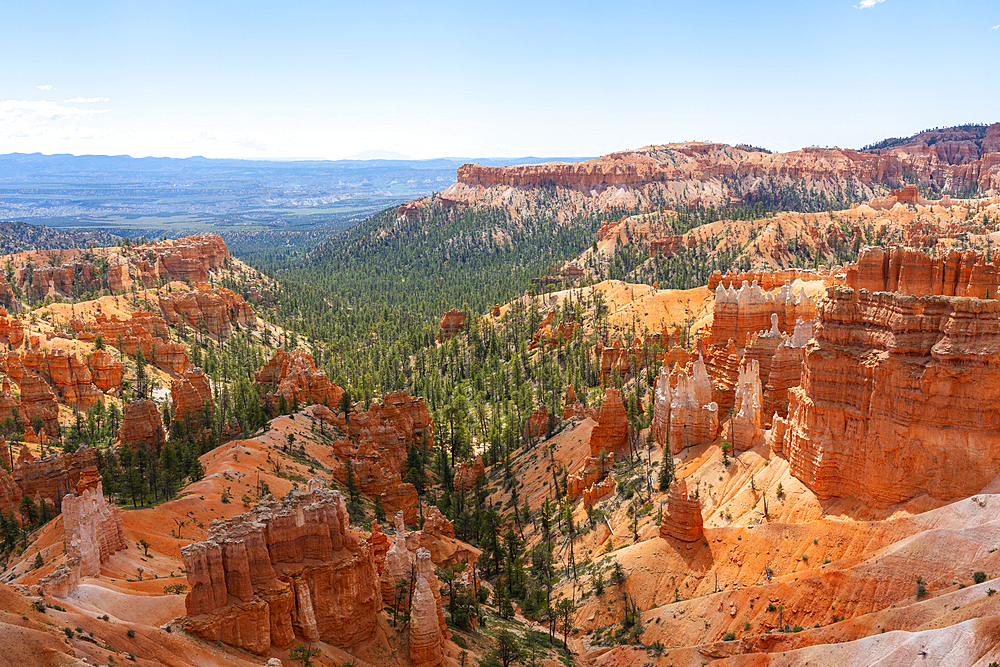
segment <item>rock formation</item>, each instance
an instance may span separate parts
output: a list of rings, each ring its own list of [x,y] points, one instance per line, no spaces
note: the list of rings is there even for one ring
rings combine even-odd
[[[395,536],[393,543],[386,554],[384,567],[380,575],[380,587],[383,605],[389,607],[396,607],[397,586],[403,580],[411,581],[413,560],[407,547],[405,526],[402,512],[396,512],[394,516]],[[407,609],[408,600],[403,600],[401,609]]]
[[[227,521],[212,521],[207,540],[180,549],[190,589],[185,601],[187,611],[186,628],[206,640],[223,642],[263,656],[273,646],[283,649],[292,645],[297,634],[309,641],[319,640],[338,646],[351,646],[372,636],[381,606],[377,571],[373,553],[367,542],[360,542],[348,529],[346,505],[339,492],[317,488],[306,494],[297,494],[284,504],[266,497],[254,510]]]
[[[187,292],[159,293],[158,298],[160,308],[166,321],[173,325],[185,322],[195,330],[203,331],[221,340],[231,337],[234,325],[245,326],[255,326],[256,317],[252,308],[241,296],[225,288],[199,283],[195,289]]]
[[[712,340],[720,343],[732,339],[742,346],[748,335],[771,329],[772,314],[777,316],[777,327],[780,331],[789,332],[799,318],[813,319],[815,311],[815,302],[802,289],[797,296],[787,283],[775,294],[762,290],[755,281],[749,284],[744,282],[738,291],[731,284],[727,291],[721,283],[716,287],[715,308],[712,326]]]
[[[616,490],[617,484],[614,477],[609,476],[601,481],[593,484],[584,490],[582,494],[584,506],[587,507],[591,506],[603,497],[612,493]]]
[[[66,494],[71,493],[76,489],[89,470],[96,470],[96,453],[94,448],[83,448],[73,453],[39,458],[32,457],[25,449],[14,465],[12,477],[22,494],[30,497],[38,504],[44,500],[54,509],[58,510]]]
[[[443,664],[443,646],[445,638],[439,621],[440,603],[435,594],[440,584],[434,574],[430,553],[425,549],[418,549],[416,556],[416,566],[417,576],[411,609],[410,634],[410,659],[412,667],[437,667]]]
[[[813,321],[804,322],[800,321],[796,324],[792,337],[784,336],[771,360],[771,367],[764,393],[764,428],[770,428],[774,414],[784,418],[788,410],[788,390],[800,384],[801,369],[804,358],[804,346],[812,337]]]
[[[650,428],[655,441],[662,447],[666,445],[669,437],[670,423],[670,411],[672,399],[669,370],[667,366],[662,365],[656,380],[654,395],[654,412]]]
[[[547,408],[543,405],[535,408],[525,425],[525,430],[524,434],[526,439],[534,441],[544,436],[548,429],[548,425],[549,417]]]
[[[886,247],[868,247],[863,249],[856,264],[847,268],[847,286],[857,290],[863,289],[872,292],[893,292],[916,296],[942,295],[947,296],[966,296],[980,298],[997,298],[1000,281],[1000,257],[988,263],[981,254],[973,251],[952,250],[942,257],[933,257],[920,250],[899,246]]]
[[[672,453],[678,453],[685,448],[713,442],[718,432],[719,410],[717,403],[711,401],[712,393],[711,385],[703,362],[700,358],[693,366],[691,373],[681,372],[677,377],[677,384],[671,400],[669,441]]]
[[[897,143],[890,148],[862,152],[848,149],[811,147],[784,153],[772,153],[751,147],[697,142],[652,146],[614,153],[579,163],[554,163],[498,167],[469,164],[458,168],[457,182],[435,197],[445,205],[480,205],[509,206],[526,201],[525,191],[554,187],[558,196],[570,199],[580,208],[610,209],[625,202],[636,208],[662,207],[664,202],[713,204],[741,200],[762,188],[804,185],[816,192],[832,193],[847,186],[868,197],[887,185],[896,187],[906,178],[916,176],[921,182],[948,183],[952,189],[974,188],[985,191],[1000,189],[1000,163],[995,156],[1000,150],[1000,123],[967,138],[935,137],[932,146],[925,137]]]
[[[388,538],[383,531],[381,524],[377,521],[373,521],[371,525],[371,533],[369,540],[378,573],[381,576],[385,566],[385,558],[390,546]]]
[[[820,497],[854,497],[881,508],[924,492],[944,501],[976,493],[1000,472],[1000,301],[948,296],[913,297],[896,293],[859,291],[844,287],[831,287],[819,308],[814,340],[807,344],[800,387],[789,389],[789,418],[782,448],[792,472]]]
[[[8,379],[4,378],[0,395],[0,417],[5,418],[12,415],[12,410],[16,410],[18,414],[24,421],[31,425],[37,417],[42,420],[46,432],[57,438],[59,433],[58,418],[58,406],[55,395],[48,383],[34,371],[25,369],[18,354],[10,351],[6,356],[0,356],[0,369],[4,370],[19,386],[20,399],[13,395]]]
[[[155,403],[149,400],[135,400],[126,407],[118,434],[119,443],[134,446],[141,444],[154,447],[165,440],[165,433],[160,414]]]
[[[8,347],[12,349],[19,346],[23,342],[25,335],[24,326],[22,322],[16,318],[8,317],[6,309],[0,308],[0,342],[5,343]]]
[[[217,234],[198,234],[179,239],[162,241],[138,247],[137,251],[141,256],[150,251],[154,256],[146,259],[155,260],[157,278],[185,281],[192,283],[207,281],[209,272],[223,267],[230,255],[222,237]]]
[[[614,466],[615,456],[613,452],[608,452],[602,456],[600,453],[589,456],[584,460],[584,466],[579,470],[568,476],[567,481],[567,491],[569,496],[574,499],[579,498],[588,488],[601,481],[607,473]]]
[[[763,400],[759,370],[759,363],[755,360],[747,360],[740,370],[740,376],[735,396],[735,410],[730,423],[732,443],[736,452],[750,449],[763,442]]]
[[[416,489],[413,484],[406,482],[390,482],[384,491],[379,494],[380,501],[387,515],[402,512],[407,523],[413,524],[417,522],[419,511],[419,499]]]
[[[606,392],[598,419],[598,423],[592,431],[589,444],[592,457],[604,452],[615,453],[627,444],[629,426],[625,407],[617,389],[609,388]]]
[[[453,484],[456,491],[462,493],[467,493],[474,488],[477,480],[484,476],[484,465],[481,456],[477,456],[473,462],[466,461],[459,465],[455,472]]]
[[[77,586],[81,578],[99,576],[101,565],[109,560],[113,553],[127,548],[121,515],[117,507],[106,502],[96,468],[89,468],[89,478],[98,480],[93,486],[82,484],[78,492],[67,494],[62,500],[62,511],[65,549],[69,560],[53,572],[40,580],[40,586],[46,594],[64,598],[69,596]]]
[[[103,399],[103,395],[99,388],[94,384],[90,370],[75,354],[71,354],[61,349],[44,351],[26,350],[21,357],[20,362],[25,369],[29,369],[52,384],[62,403],[85,410],[95,403]],[[11,363],[13,357],[16,353],[10,352],[7,357],[8,372],[15,381],[19,381],[15,371],[16,363]]]
[[[343,390],[334,383],[330,382],[325,372],[316,368],[311,355],[301,350],[293,350],[290,354],[281,349],[276,352],[273,358],[255,374],[256,380],[260,384],[274,386],[268,393],[268,400],[276,402],[281,395],[290,403],[295,399],[301,404],[320,403],[336,409],[343,395]]]
[[[169,340],[169,330],[166,322],[162,317],[146,311],[136,311],[129,319],[125,320],[98,312],[93,322],[86,322],[78,318],[71,320],[70,324],[79,340],[95,341],[99,335],[106,345],[115,347],[123,354],[134,358],[140,348],[146,360],[167,371],[177,375],[190,364],[182,344]]]
[[[446,341],[464,330],[466,315],[463,310],[453,309],[443,314],[440,323],[438,338],[439,341]]]
[[[666,539],[671,538],[685,542],[694,542],[703,538],[703,522],[699,500],[688,493],[686,479],[677,479],[672,484],[667,499],[667,508],[663,515],[659,531],[659,537]]]
[[[191,367],[171,383],[172,418],[183,421],[189,414],[196,419],[201,415],[206,407],[211,411],[213,404],[211,383],[209,378],[200,368]]]
[[[104,350],[96,350],[90,360],[90,366],[93,382],[101,392],[112,395],[117,395],[121,388],[123,376],[123,363]]]

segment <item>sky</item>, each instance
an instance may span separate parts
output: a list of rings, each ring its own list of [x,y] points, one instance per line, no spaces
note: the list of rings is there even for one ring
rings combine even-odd
[[[341,158],[369,150],[393,151],[412,157],[594,156],[645,145],[694,140],[747,143],[782,152],[812,145],[857,148],[889,136],[906,136],[933,126],[1000,121],[1000,4],[995,0],[758,0],[747,2],[714,0],[473,2],[205,1],[0,0],[0,154],[19,152],[230,158]]]

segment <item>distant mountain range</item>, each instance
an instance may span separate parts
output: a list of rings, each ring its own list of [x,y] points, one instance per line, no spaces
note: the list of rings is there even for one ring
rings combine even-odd
[[[0,155],[0,220],[31,220],[57,227],[103,228],[122,235],[180,235],[203,229],[296,227],[342,226],[391,205],[445,189],[456,181],[457,168],[468,162],[494,166],[561,161],[576,161],[587,158],[445,158],[425,160],[385,159],[273,161],[193,158],[184,159],[122,156],[11,154]]]

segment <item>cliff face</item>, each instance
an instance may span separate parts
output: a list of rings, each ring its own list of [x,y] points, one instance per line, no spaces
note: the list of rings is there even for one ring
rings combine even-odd
[[[912,178],[925,185],[933,183],[945,189],[960,190],[971,186],[987,190],[1000,188],[1000,124],[992,126],[978,142],[970,139],[940,140],[932,146],[917,138],[889,149],[865,152],[846,149],[807,148],[778,155],[747,147],[697,142],[646,147],[638,150],[614,153],[586,162],[494,167],[468,164],[458,168],[457,183],[439,195],[445,203],[491,203],[499,205],[516,197],[507,191],[552,187],[583,193],[600,207],[609,207],[626,199],[632,205],[651,205],[657,197],[674,202],[723,202],[732,197],[739,199],[763,185],[806,184],[818,191],[835,191],[848,183],[861,193],[871,193],[875,187],[897,186]]]
[[[598,456],[603,452],[614,453],[626,445],[628,438],[628,421],[625,407],[617,389],[611,388],[606,391],[597,424],[591,433],[590,444],[591,456]]]
[[[889,248],[869,247],[862,250],[857,264],[847,267],[847,286],[872,292],[897,292],[903,294],[918,296],[942,295],[949,296],[968,296],[982,299],[997,298],[1000,281],[1000,263],[996,260],[989,262],[978,252],[953,250],[943,257],[934,257],[916,249],[899,246],[893,246]]]
[[[348,529],[347,507],[339,492],[320,488],[296,496],[288,504],[265,498],[254,510],[234,519],[211,523],[208,540],[181,548],[190,590],[186,599],[186,629],[210,641],[220,641],[264,656],[272,645],[287,649],[299,635],[310,641],[321,640],[337,646],[350,646],[370,637],[374,633],[381,599],[374,554],[366,542],[360,543]]]
[[[731,339],[743,348],[748,337],[753,334],[775,328],[779,331],[790,333],[798,319],[808,320],[814,317],[815,301],[802,290],[796,295],[787,283],[774,295],[763,289],[755,282],[748,284],[744,282],[738,290],[731,285],[728,290],[720,283],[716,288],[715,308],[712,326],[712,341],[720,345]]]
[[[699,358],[695,363],[690,373],[682,372],[678,374],[676,388],[671,398],[669,440],[671,451],[675,454],[687,447],[701,445],[714,441],[718,432],[719,418],[719,406],[712,400],[712,386],[703,360]]]
[[[58,509],[65,495],[76,489],[86,471],[96,466],[95,450],[91,447],[69,454],[37,458],[21,455],[14,464],[12,478],[22,494],[31,497],[37,504],[44,499],[51,507]]]
[[[856,497],[873,506],[887,506],[924,492],[943,501],[975,493],[1000,472],[1000,403],[1000,301],[941,296],[917,297],[887,292],[873,293],[832,286],[819,308],[814,340],[805,346],[800,387],[789,389],[789,417],[782,447],[793,473],[820,497]]]

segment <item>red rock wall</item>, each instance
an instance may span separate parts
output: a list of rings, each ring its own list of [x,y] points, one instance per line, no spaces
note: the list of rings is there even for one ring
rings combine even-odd
[[[160,293],[158,296],[159,306],[166,321],[175,326],[183,322],[194,329],[205,332],[220,339],[230,338],[234,325],[251,326],[256,325],[256,317],[252,308],[241,296],[225,288],[200,283],[196,289],[188,292]]]
[[[321,640],[337,646],[351,646],[373,636],[382,601],[373,550],[349,531],[346,505],[340,493],[321,488],[297,496],[288,504],[265,498],[254,510],[231,520],[211,524],[208,540],[183,547],[181,553],[190,587],[186,602],[188,630],[206,639],[222,641],[263,656],[272,645],[280,649],[290,647],[297,634],[309,640]]]
[[[172,419],[183,420],[190,414],[193,419],[198,419],[206,407],[211,411],[213,404],[211,383],[209,378],[200,368],[192,367],[183,373],[181,377],[172,381],[171,386],[171,400],[173,408]]]
[[[694,542],[703,538],[703,522],[700,501],[689,494],[685,479],[678,479],[673,482],[667,498],[667,508],[663,515],[659,531],[659,536],[664,539],[672,538],[684,542]]]
[[[920,298],[901,294],[860,292],[844,287],[831,287],[819,308],[814,340],[806,346],[800,388],[789,389],[789,418],[782,449],[790,463],[791,471],[820,497],[855,497],[880,508],[925,493],[944,501],[976,493],[1000,471],[1000,301],[937,296]]]
[[[997,298],[1000,281],[1000,257],[989,264],[981,254],[973,251],[962,251],[952,250],[944,257],[934,257],[920,250],[899,246],[893,246],[889,248],[871,247],[862,250],[857,264],[847,267],[847,285],[854,289],[863,289],[873,292],[895,292],[917,296],[941,295],[952,296],[967,296],[979,298]]]

